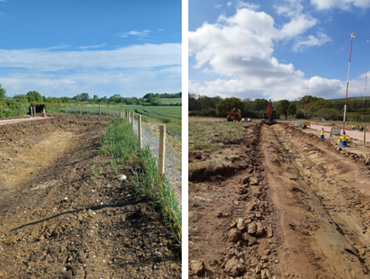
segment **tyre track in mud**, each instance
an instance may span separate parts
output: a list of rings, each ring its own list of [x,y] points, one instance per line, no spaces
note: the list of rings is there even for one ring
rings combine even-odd
[[[245,138],[239,148],[241,153],[238,159],[248,167],[243,169],[236,169],[231,173],[223,173],[221,167],[217,168],[216,172],[203,175],[203,180],[199,181],[201,176],[191,177],[190,181],[196,182],[189,185],[190,194],[189,209],[189,278],[230,278],[234,277],[243,278],[270,278],[274,275],[279,273],[278,246],[278,240],[273,236],[276,226],[273,213],[274,208],[267,194],[269,189],[264,175],[263,154],[260,148],[261,136],[260,138],[261,126],[256,124],[253,128],[247,128]],[[236,161],[237,166],[240,161]]]
[[[275,214],[278,224],[278,234],[282,241],[282,255],[280,259],[283,267],[279,273],[288,278],[369,278],[369,266],[370,262],[369,251],[370,242],[368,226],[370,203],[367,178],[368,172],[319,141],[287,126],[278,125],[262,127],[262,148],[266,158],[265,162],[268,179],[271,189],[270,194],[276,210]]]

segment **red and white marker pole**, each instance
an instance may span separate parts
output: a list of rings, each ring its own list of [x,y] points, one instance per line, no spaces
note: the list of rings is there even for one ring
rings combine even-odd
[[[365,97],[366,87],[367,75],[365,78],[365,82],[364,95],[362,107],[361,123],[361,127],[362,127],[363,121],[363,113],[364,109]]]
[[[353,38],[355,38],[354,34],[352,32],[351,34],[351,38],[350,51],[349,60],[348,73],[347,78],[346,95],[344,109],[343,127],[343,133],[344,135],[345,127],[345,120],[346,112],[347,102],[348,92],[349,82],[350,66],[351,60],[352,44]]]

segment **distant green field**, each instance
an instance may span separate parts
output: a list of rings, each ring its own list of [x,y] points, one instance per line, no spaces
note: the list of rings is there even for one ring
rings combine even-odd
[[[115,106],[101,105],[101,115],[109,115],[109,106],[111,109],[111,115],[118,118],[120,109],[127,109],[131,111],[142,115],[147,118],[152,122],[154,122],[166,124],[166,128],[170,131],[180,136],[181,136],[181,106],[147,106],[135,105]],[[81,107],[82,114],[99,114],[99,105],[86,104]],[[80,105],[70,104],[67,107],[67,113],[80,113]],[[47,112],[65,112],[65,105],[54,105],[51,110],[47,109]]]
[[[182,103],[182,98],[160,98],[161,105],[162,104],[173,104]]]
[[[167,129],[181,136],[181,111],[182,106],[125,106],[125,108],[145,116],[149,117],[158,121],[162,123],[166,124]]]

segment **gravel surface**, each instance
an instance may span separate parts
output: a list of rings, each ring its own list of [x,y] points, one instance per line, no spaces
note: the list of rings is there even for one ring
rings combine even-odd
[[[37,117],[20,118],[11,119],[3,120],[0,121],[0,125],[11,124],[17,123],[20,122],[29,121],[44,120],[49,118],[51,117],[47,117],[35,116]]]
[[[179,152],[175,151],[175,152],[170,149],[166,143],[165,154],[165,173],[169,179],[171,185],[176,192],[176,195],[181,206],[182,177],[181,156]],[[143,125],[142,126],[142,145],[145,146],[149,145],[150,148],[158,163],[159,153],[159,135],[154,135],[153,132]],[[134,131],[138,134],[138,124],[135,118],[134,127]]]
[[[363,132],[356,130],[347,130],[346,128],[346,135],[350,137],[351,138],[363,141]],[[325,136],[330,136],[330,133],[332,127],[323,126],[319,125],[311,125],[310,128],[316,130],[321,131],[322,128],[324,128],[325,134]],[[366,134],[366,142],[370,142],[370,132],[367,131]],[[339,137],[335,137],[335,141],[337,138]],[[342,130],[341,133],[342,135]],[[328,132],[329,134],[327,134]]]

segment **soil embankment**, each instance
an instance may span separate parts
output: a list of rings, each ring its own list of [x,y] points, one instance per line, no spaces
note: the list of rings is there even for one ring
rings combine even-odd
[[[5,125],[0,128],[0,278],[181,278],[181,265],[180,252],[173,238],[167,233],[158,213],[149,212],[146,200],[135,196],[135,192],[132,184],[131,166],[121,166],[119,176],[110,171],[109,158],[98,155],[99,141],[110,119],[106,117],[72,115],[56,116],[44,120]],[[120,181],[121,174],[128,176],[126,180]]]

